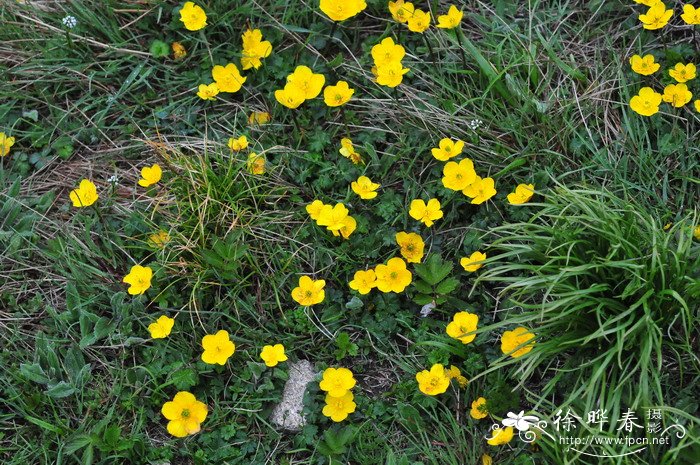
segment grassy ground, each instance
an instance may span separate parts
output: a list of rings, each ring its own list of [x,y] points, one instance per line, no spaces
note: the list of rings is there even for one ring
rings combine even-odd
[[[700,462],[698,403],[698,241],[693,242],[691,226],[698,223],[700,117],[690,106],[643,119],[625,105],[643,83],[667,84],[668,76],[643,79],[629,71],[628,57],[652,52],[666,66],[699,58],[693,30],[678,27],[656,34],[639,28],[638,6],[617,1],[468,2],[461,39],[433,27],[422,36],[392,22],[384,1],[369,1],[367,12],[335,28],[312,1],[216,1],[206,5],[210,25],[200,33],[183,30],[173,1],[73,1],[0,3],[0,130],[18,139],[9,156],[0,158],[0,335],[2,342],[0,388],[0,457],[3,463],[240,463],[475,464],[487,453],[495,463],[602,463],[547,439],[496,447],[485,444],[491,422],[469,417],[470,401],[484,395],[494,419],[510,411],[533,410],[551,419],[559,408],[609,408],[612,419],[604,434],[615,436],[615,421],[627,409],[661,406],[669,423],[683,423],[689,434],[668,446],[648,448],[640,461],[682,465]],[[283,342],[292,360],[309,359],[318,367],[348,365],[358,378],[357,413],[338,425],[321,415],[323,395],[314,384],[306,399],[307,426],[293,434],[277,431],[268,420],[287,378],[285,366],[266,370],[257,356],[262,345]],[[421,233],[428,254],[442,258],[459,284],[428,318],[422,318],[413,287],[405,294],[355,295],[346,286],[355,271],[395,256],[394,233],[403,230]],[[207,103],[194,96],[197,84],[208,81],[212,65],[239,61],[241,34],[248,24],[261,29],[274,50],[238,93]],[[476,207],[441,186],[442,165],[429,155],[442,137],[461,138],[480,175],[495,177],[498,193],[492,201]],[[357,93],[340,111],[310,101],[294,112],[276,103],[273,93],[299,63],[324,74],[328,84],[344,78]],[[181,441],[168,436],[159,408],[179,390],[191,390],[210,410],[201,433]],[[372,83],[370,47],[389,34],[406,47],[409,74],[395,91]],[[311,223],[303,207],[314,199],[346,203],[358,220],[358,230],[345,242]],[[435,363],[456,364],[472,382],[433,399],[418,392],[414,374]],[[214,368],[199,361],[201,336],[225,328],[239,347],[227,366]],[[522,323],[541,337],[531,357],[508,360],[499,351],[499,333]],[[326,302],[310,310],[298,307],[289,296],[301,273],[327,280]],[[480,330],[475,342],[465,346],[446,336],[444,328],[454,312],[466,309],[480,314]],[[225,147],[229,136],[244,132],[269,162],[264,177],[247,173],[244,158]],[[446,217],[431,228],[420,227],[407,214],[410,199],[440,197]],[[146,296],[129,297],[121,280],[133,264],[150,264],[156,273]],[[96,182],[101,197],[97,208],[72,209],[67,195],[84,177]],[[383,185],[376,202],[359,202],[348,186],[362,173]],[[520,182],[534,182],[539,193],[532,205],[513,209],[504,198]],[[188,49],[185,59],[155,58],[148,52],[153,40],[179,41]],[[149,340],[146,327],[160,313],[176,318],[174,333],[166,340]],[[457,260],[481,248],[493,259],[478,276],[461,271]],[[156,162],[165,168],[164,182],[147,189],[137,187],[140,167]],[[356,166],[338,154],[341,137],[351,137],[367,164]],[[273,119],[265,126],[248,125],[250,111],[269,111]],[[172,237],[163,249],[149,243],[148,237],[161,228]],[[69,34],[60,19],[70,13],[78,24]],[[448,4],[435,1],[421,6],[443,13]],[[626,446],[610,446],[610,456],[632,450]],[[608,463],[636,463],[623,456]]]

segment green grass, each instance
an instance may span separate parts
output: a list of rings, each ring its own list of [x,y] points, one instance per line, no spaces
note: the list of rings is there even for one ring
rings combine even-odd
[[[530,447],[515,439],[509,447],[490,447],[483,441],[493,420],[474,421],[467,413],[472,400],[483,395],[495,420],[523,409],[551,415],[564,406],[627,408],[658,404],[690,431],[687,437],[644,457],[652,463],[696,463],[699,411],[692,389],[697,379],[697,247],[688,230],[698,217],[698,116],[688,108],[644,120],[624,105],[645,81],[659,88],[669,77],[639,78],[628,71],[629,54],[654,52],[664,66],[697,58],[690,29],[676,28],[661,36],[639,30],[635,9],[617,2],[488,2],[465,7],[464,38],[432,27],[422,38],[391,22],[384,1],[370,1],[367,13],[334,28],[312,2],[208,2],[209,23],[203,34],[184,31],[176,17],[176,3],[84,0],[66,3],[3,4],[0,8],[0,129],[18,139],[9,156],[0,158],[0,340],[6,349],[0,356],[0,460],[4,463],[316,463],[475,464],[485,452],[497,463],[588,463],[545,438]],[[319,370],[331,365],[351,366],[358,379],[358,412],[338,426],[321,415],[322,395],[314,383],[305,402],[308,424],[297,434],[279,433],[268,418],[287,377],[285,366],[265,370],[257,357],[262,344],[284,343],[293,359],[310,358]],[[396,256],[395,232],[418,231],[426,242],[426,256],[447,267],[459,286],[434,295],[441,302],[428,318],[419,317],[426,294],[410,286],[406,294],[357,296],[346,287],[354,272]],[[211,65],[239,61],[241,32],[251,23],[274,45],[262,68],[249,74],[244,90],[211,103],[198,100],[193,89],[210,79]],[[442,137],[461,138],[480,175],[495,177],[498,196],[478,208],[441,185],[442,166],[429,153]],[[357,90],[354,99],[339,112],[310,101],[293,113],[277,104],[273,95],[297,64],[307,64],[333,84],[342,78]],[[182,441],[168,437],[159,407],[179,390],[192,390],[211,411],[200,434]],[[370,47],[389,34],[406,47],[409,73],[396,91],[371,83]],[[303,207],[312,200],[347,203],[359,226],[346,242],[310,222]],[[434,363],[456,364],[472,382],[433,399],[418,393],[414,376]],[[503,362],[499,332],[520,323],[530,325],[539,337],[536,350],[511,364]],[[201,336],[227,328],[239,349],[226,367],[214,368],[199,361]],[[300,274],[313,274],[328,281],[326,302],[308,311],[297,307],[289,296]],[[480,315],[477,339],[467,347],[447,337],[444,328],[454,312],[467,309]],[[227,138],[244,132],[269,162],[265,177],[245,172],[245,156],[226,149]],[[440,197],[446,217],[427,230],[407,216],[410,199]],[[121,279],[136,262],[154,267],[154,286],[142,297],[127,296]],[[101,196],[96,208],[71,209],[67,194],[84,176],[96,182]],[[348,185],[363,173],[382,185],[378,200],[360,203]],[[523,208],[508,207],[505,196],[521,181],[537,185],[536,202]],[[153,40],[180,41],[188,50],[182,61],[148,55]],[[167,340],[148,340],[147,325],[162,313],[176,318],[175,330]],[[140,167],[156,162],[165,168],[164,182],[147,190],[136,186]],[[490,251],[483,275],[463,273],[457,260],[477,249]],[[351,137],[367,164],[357,167],[338,154],[341,137]],[[252,127],[246,121],[252,110],[271,112],[271,124]],[[162,250],[149,243],[149,236],[162,228],[172,239]],[[70,37],[60,24],[66,13],[79,20]],[[602,258],[599,265],[586,260],[593,250]],[[446,2],[429,2],[441,12]]]
[[[518,366],[519,375],[525,380],[537,373],[542,397],[557,396],[557,386],[566,385],[576,386],[575,394],[562,400],[564,405],[599,406],[611,412],[621,412],[624,406],[674,405],[685,402],[700,376],[698,361],[691,354],[697,326],[700,291],[697,271],[699,256],[692,237],[696,216],[688,216],[665,231],[656,217],[635,203],[596,191],[558,186],[548,194],[546,203],[533,205],[539,209],[527,223],[513,223],[493,229],[493,265],[478,279],[496,285],[504,295],[503,312],[507,314],[499,325],[520,325],[535,329],[542,342],[536,354]],[[665,388],[674,385],[673,392]]]

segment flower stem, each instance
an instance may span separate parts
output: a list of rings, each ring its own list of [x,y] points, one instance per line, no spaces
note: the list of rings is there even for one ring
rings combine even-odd
[[[299,135],[299,139],[303,138],[302,137],[302,132],[299,124],[297,118],[296,113],[293,109],[292,111],[292,117],[294,125]]]
[[[435,55],[432,47],[430,43],[430,42],[425,34],[423,34],[423,37],[426,44],[428,48],[430,55],[431,59],[434,64],[437,63]]]
[[[456,35],[459,47],[461,52],[464,70],[465,69],[466,71],[467,67],[467,60],[465,50],[463,44],[461,25],[456,28]]]

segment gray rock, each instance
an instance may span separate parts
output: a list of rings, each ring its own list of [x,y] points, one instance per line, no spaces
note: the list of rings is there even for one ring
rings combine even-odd
[[[296,431],[305,425],[306,419],[302,413],[304,395],[306,391],[308,384],[316,377],[317,373],[310,362],[306,360],[300,360],[289,365],[289,377],[284,387],[282,400],[274,409],[271,416],[272,423],[281,428],[287,430]]]

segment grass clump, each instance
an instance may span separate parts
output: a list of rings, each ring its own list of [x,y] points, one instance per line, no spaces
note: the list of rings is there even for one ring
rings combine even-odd
[[[525,380],[537,374],[544,375],[540,394],[557,396],[555,387],[561,383],[577,386],[570,397],[558,399],[564,403],[603,404],[612,411],[622,406],[636,408],[678,401],[678,393],[697,383],[700,370],[697,358],[690,355],[697,333],[700,304],[700,248],[693,238],[693,226],[698,218],[692,213],[665,228],[654,215],[632,200],[620,198],[608,192],[588,187],[570,188],[558,186],[549,192],[529,221],[511,223],[493,229],[491,248],[499,253],[478,281],[494,284],[505,297],[503,325],[520,325],[535,329],[539,341],[531,357],[519,367],[519,373]],[[667,385],[677,386],[678,390],[667,391]]]

